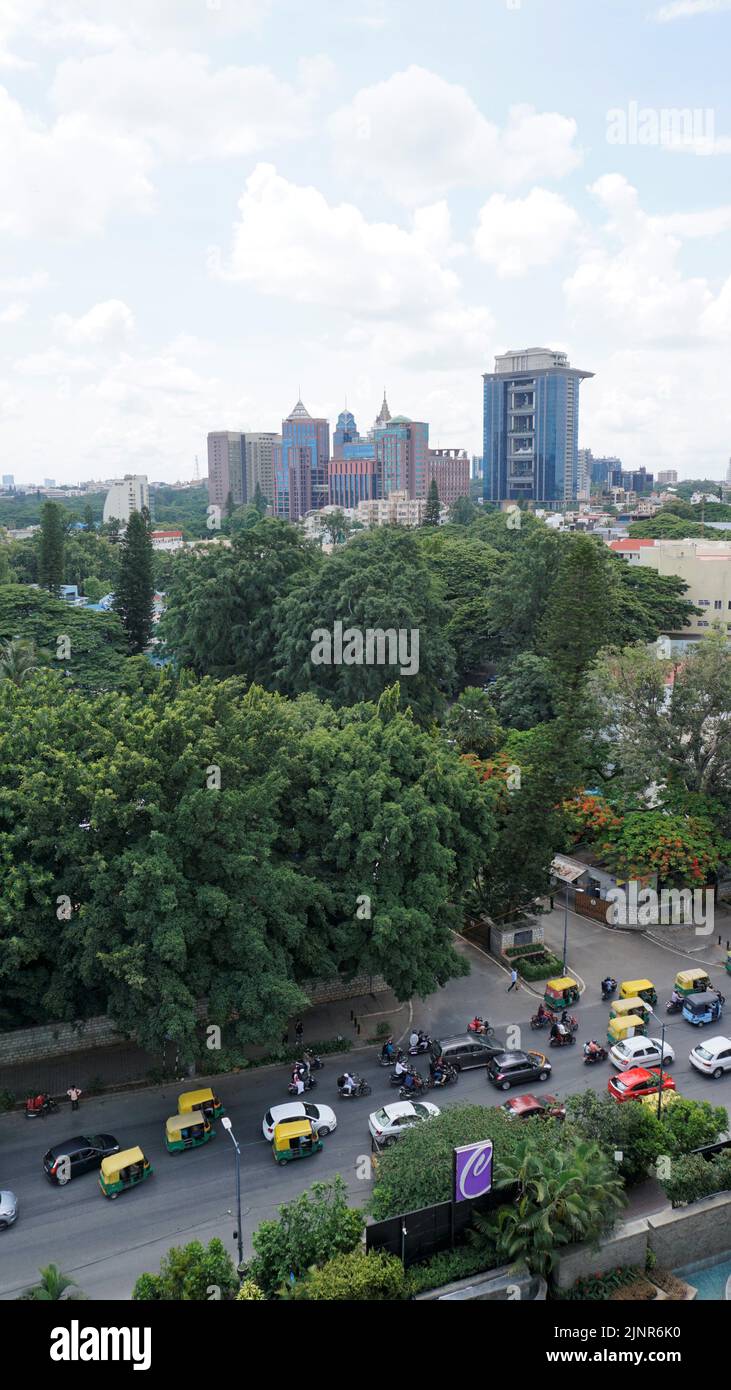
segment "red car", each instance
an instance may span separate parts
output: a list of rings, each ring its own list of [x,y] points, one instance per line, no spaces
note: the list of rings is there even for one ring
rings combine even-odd
[[[565,1119],[565,1106],[554,1096],[537,1097],[531,1093],[509,1099],[499,1107],[508,1117],[526,1118],[538,1115],[548,1117]]]
[[[657,1094],[660,1089],[674,1092],[676,1088],[674,1079],[663,1072],[662,1076],[662,1084],[660,1084],[661,1073],[657,1070],[649,1070],[637,1067],[610,1077],[606,1088],[616,1101],[621,1102],[633,1100],[639,1100],[648,1095]]]

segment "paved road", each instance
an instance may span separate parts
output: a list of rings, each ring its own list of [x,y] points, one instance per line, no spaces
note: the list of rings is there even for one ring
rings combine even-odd
[[[0,1236],[0,1298],[12,1298],[35,1277],[38,1267],[54,1260],[94,1299],[127,1299],[140,1272],[158,1269],[160,1259],[172,1244],[219,1235],[234,1255],[234,1171],[232,1143],[221,1129],[214,1143],[190,1153],[168,1155],[163,1145],[163,1120],[176,1110],[178,1087],[164,1086],[122,1096],[110,1095],[83,1102],[78,1117],[67,1110],[44,1121],[29,1121],[17,1114],[0,1117],[0,1185],[14,1189],[21,1205],[18,1223]],[[334,1081],[343,1063],[331,1057],[312,1097],[334,1105],[339,1128],[325,1140],[325,1151],[302,1163],[277,1167],[261,1134],[261,1118],[270,1104],[286,1099],[286,1069],[263,1069],[216,1080],[242,1146],[245,1253],[251,1252],[251,1232],[283,1202],[317,1179],[342,1172],[355,1205],[366,1200],[370,1184],[356,1175],[358,1157],[370,1154],[367,1111],[395,1096],[386,1083],[388,1074],[376,1065],[374,1048],[350,1054],[353,1064],[373,1085],[372,1099],[338,1103]],[[621,979],[647,975],[655,981],[663,1003],[677,971],[699,961],[698,957],[679,956],[643,938],[625,936],[572,916],[569,937],[569,967],[587,983],[579,1008],[580,1038],[605,1036],[608,1007],[599,1001],[598,981],[607,972]],[[536,1047],[546,1035],[531,1033],[527,1024],[537,999],[527,990],[506,994],[507,979],[494,962],[476,949],[461,942],[473,972],[424,1001],[414,1001],[414,1019],[436,1036],[461,1031],[474,1012],[487,1013],[501,1037],[506,1026],[521,1027],[523,1044]],[[123,1144],[140,1143],[157,1169],[152,1180],[113,1203],[105,1202],[91,1173],[58,1190],[46,1182],[39,1163],[46,1146],[78,1132],[111,1131]],[[667,1038],[678,1054],[673,1073],[683,1094],[728,1104],[731,1099],[731,1075],[714,1084],[691,1069],[686,1057],[699,1034],[676,1016],[668,1020]],[[592,1087],[605,1089],[610,1066],[584,1068],[579,1047],[549,1053],[555,1069],[548,1088],[562,1095]],[[503,1097],[488,1084],[482,1071],[464,1072],[457,1086],[444,1094],[442,1105],[467,1100],[495,1104]],[[546,918],[547,938],[557,946],[563,934],[563,913],[558,910]],[[726,976],[713,965],[714,977],[722,988]],[[704,951],[709,962],[716,960],[711,947]]]

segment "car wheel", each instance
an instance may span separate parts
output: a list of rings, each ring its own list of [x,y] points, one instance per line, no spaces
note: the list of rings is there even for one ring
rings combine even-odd
[[[510,1081],[503,1081],[499,1087],[504,1091],[510,1090]]]
[[[548,1079],[548,1073],[545,1071],[541,1071],[539,1074],[539,1080],[544,1081]]]
[[[109,1200],[116,1200],[119,1194],[117,1193],[110,1193],[109,1196]]]
[[[323,1138],[327,1137],[330,1133],[330,1127],[326,1125],[319,1127],[317,1132],[319,1138]]]
[[[0,1231],[8,1229],[9,1225],[8,1221],[4,1219],[0,1219]]]
[[[719,1067],[714,1070],[712,1074],[714,1079],[719,1079],[723,1074],[723,1069]]]

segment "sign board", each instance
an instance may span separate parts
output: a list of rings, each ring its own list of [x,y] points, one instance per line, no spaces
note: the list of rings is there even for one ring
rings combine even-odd
[[[454,1170],[453,1201],[458,1202],[475,1199],[485,1195],[491,1191],[492,1179],[493,1144],[490,1139],[454,1148]]]

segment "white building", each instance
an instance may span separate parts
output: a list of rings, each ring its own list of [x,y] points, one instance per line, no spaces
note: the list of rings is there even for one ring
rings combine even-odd
[[[183,532],[180,530],[152,530],[151,535],[152,546],[154,550],[170,552],[175,551],[183,547],[184,543]]]
[[[355,510],[357,520],[368,526],[394,524],[405,526],[418,526],[423,522],[427,504],[425,498],[409,498],[406,491],[393,491],[384,499],[364,500],[359,502]]]
[[[114,519],[118,520],[122,525],[126,525],[133,511],[140,511],[144,508],[149,508],[149,489],[147,477],[143,475],[125,475],[124,479],[115,481],[111,484],[105,500],[103,512],[103,522],[106,523]]]
[[[726,634],[731,635],[731,543],[721,540],[692,539],[684,540],[663,539],[634,541],[629,539],[612,545],[629,563],[653,567],[660,575],[680,577],[689,587],[683,596],[701,610],[678,635],[685,637],[704,635],[717,623]]]

